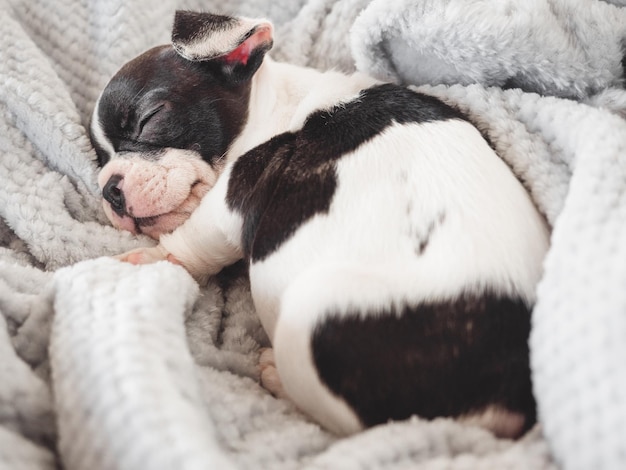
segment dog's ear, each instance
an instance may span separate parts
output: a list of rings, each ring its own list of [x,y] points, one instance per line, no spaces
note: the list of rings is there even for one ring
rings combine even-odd
[[[172,43],[176,51],[184,58],[191,61],[199,61],[208,63],[229,83],[237,85],[250,79],[254,74],[261,64],[265,54],[273,46],[273,28],[271,23],[265,20],[258,20],[186,11],[176,11],[172,35]]]

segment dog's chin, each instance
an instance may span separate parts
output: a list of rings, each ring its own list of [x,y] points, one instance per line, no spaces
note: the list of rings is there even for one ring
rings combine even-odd
[[[158,240],[160,236],[171,232],[184,223],[199,204],[201,199],[202,194],[192,194],[179,206],[175,209],[167,213],[151,215],[140,217],[133,217],[129,215],[120,216],[112,210],[108,202],[104,201],[103,205],[105,213],[115,228],[127,231],[137,235],[142,234]]]
[[[129,216],[119,216],[111,211],[105,202],[105,211],[109,219],[115,228],[127,231],[137,235],[141,234],[146,235],[156,240],[162,235],[173,231],[179,226],[186,221],[190,214],[183,212],[174,212],[151,217],[137,218],[133,218]]]

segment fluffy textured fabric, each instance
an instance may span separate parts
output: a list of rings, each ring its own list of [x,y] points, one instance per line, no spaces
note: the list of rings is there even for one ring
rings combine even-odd
[[[0,0],[0,468],[21,469],[255,468],[626,469],[626,120],[626,93],[623,89],[622,49],[626,39],[626,10],[623,0],[427,0],[241,0],[227,3],[217,0],[55,0]],[[286,402],[272,397],[257,384],[257,351],[268,342],[254,313],[245,276],[236,273],[200,289],[182,268],[166,263],[136,268],[105,257],[152,241],[115,230],[106,222],[97,192],[95,156],[85,130],[96,97],[111,75],[125,62],[153,45],[167,42],[175,8],[211,10],[272,18],[277,27],[274,58],[325,69],[360,70],[388,80],[419,86],[466,111],[522,181],[553,228],[552,243],[539,289],[530,341],[533,378],[541,423],[518,442],[497,440],[487,432],[447,420],[393,422],[341,440],[319,428]]]

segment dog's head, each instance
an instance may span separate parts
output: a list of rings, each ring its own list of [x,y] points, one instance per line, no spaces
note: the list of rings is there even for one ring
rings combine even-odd
[[[214,184],[223,165],[223,158],[229,146],[242,130],[248,114],[251,80],[272,44],[272,25],[265,21],[189,12],[177,12],[172,35],[172,44],[153,48],[123,66],[104,89],[95,106],[90,127],[90,134],[101,168],[98,180],[103,195],[105,212],[116,227],[156,238],[173,230],[187,219],[205,194]]]

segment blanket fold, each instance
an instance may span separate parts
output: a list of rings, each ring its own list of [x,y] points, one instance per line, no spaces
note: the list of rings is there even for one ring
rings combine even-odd
[[[621,359],[626,353],[626,119],[623,60],[626,41],[626,11],[623,0],[277,0],[164,0],[156,4],[147,0],[0,0],[0,469],[281,468],[621,469],[626,467],[626,367]],[[258,385],[258,351],[269,343],[253,310],[246,274],[235,271],[200,288],[181,268],[165,263],[138,268],[106,257],[154,241],[114,230],[105,219],[96,183],[97,167],[86,129],[95,99],[112,74],[125,62],[150,47],[168,42],[174,10],[180,8],[269,17],[277,25],[273,58],[322,69],[357,70],[434,95],[466,112],[527,189],[554,230],[533,316],[530,344],[532,372],[540,423],[519,441],[498,440],[484,431],[441,418],[430,423],[417,418],[383,425],[341,440],[320,428],[286,401],[275,399]]]
[[[530,0],[523,2],[513,0],[468,2],[461,0],[425,0],[421,2],[374,0],[353,25],[351,43],[357,67],[383,79],[415,84],[466,84],[478,83],[488,86],[512,87],[542,94],[568,98],[581,99],[623,83],[623,40],[626,35],[626,11],[603,2],[583,0],[563,1]]]
[[[192,357],[186,343],[183,318],[198,297],[198,286],[182,268],[166,263],[156,269],[126,265],[110,259],[100,259],[61,270],[56,275],[55,317],[50,351],[56,410],[59,418],[59,449],[68,468],[154,469],[235,468],[216,444],[211,421],[202,410],[202,403]],[[106,278],[124,280],[120,283],[102,281]],[[84,314],[83,305],[92,306],[88,315]]]

